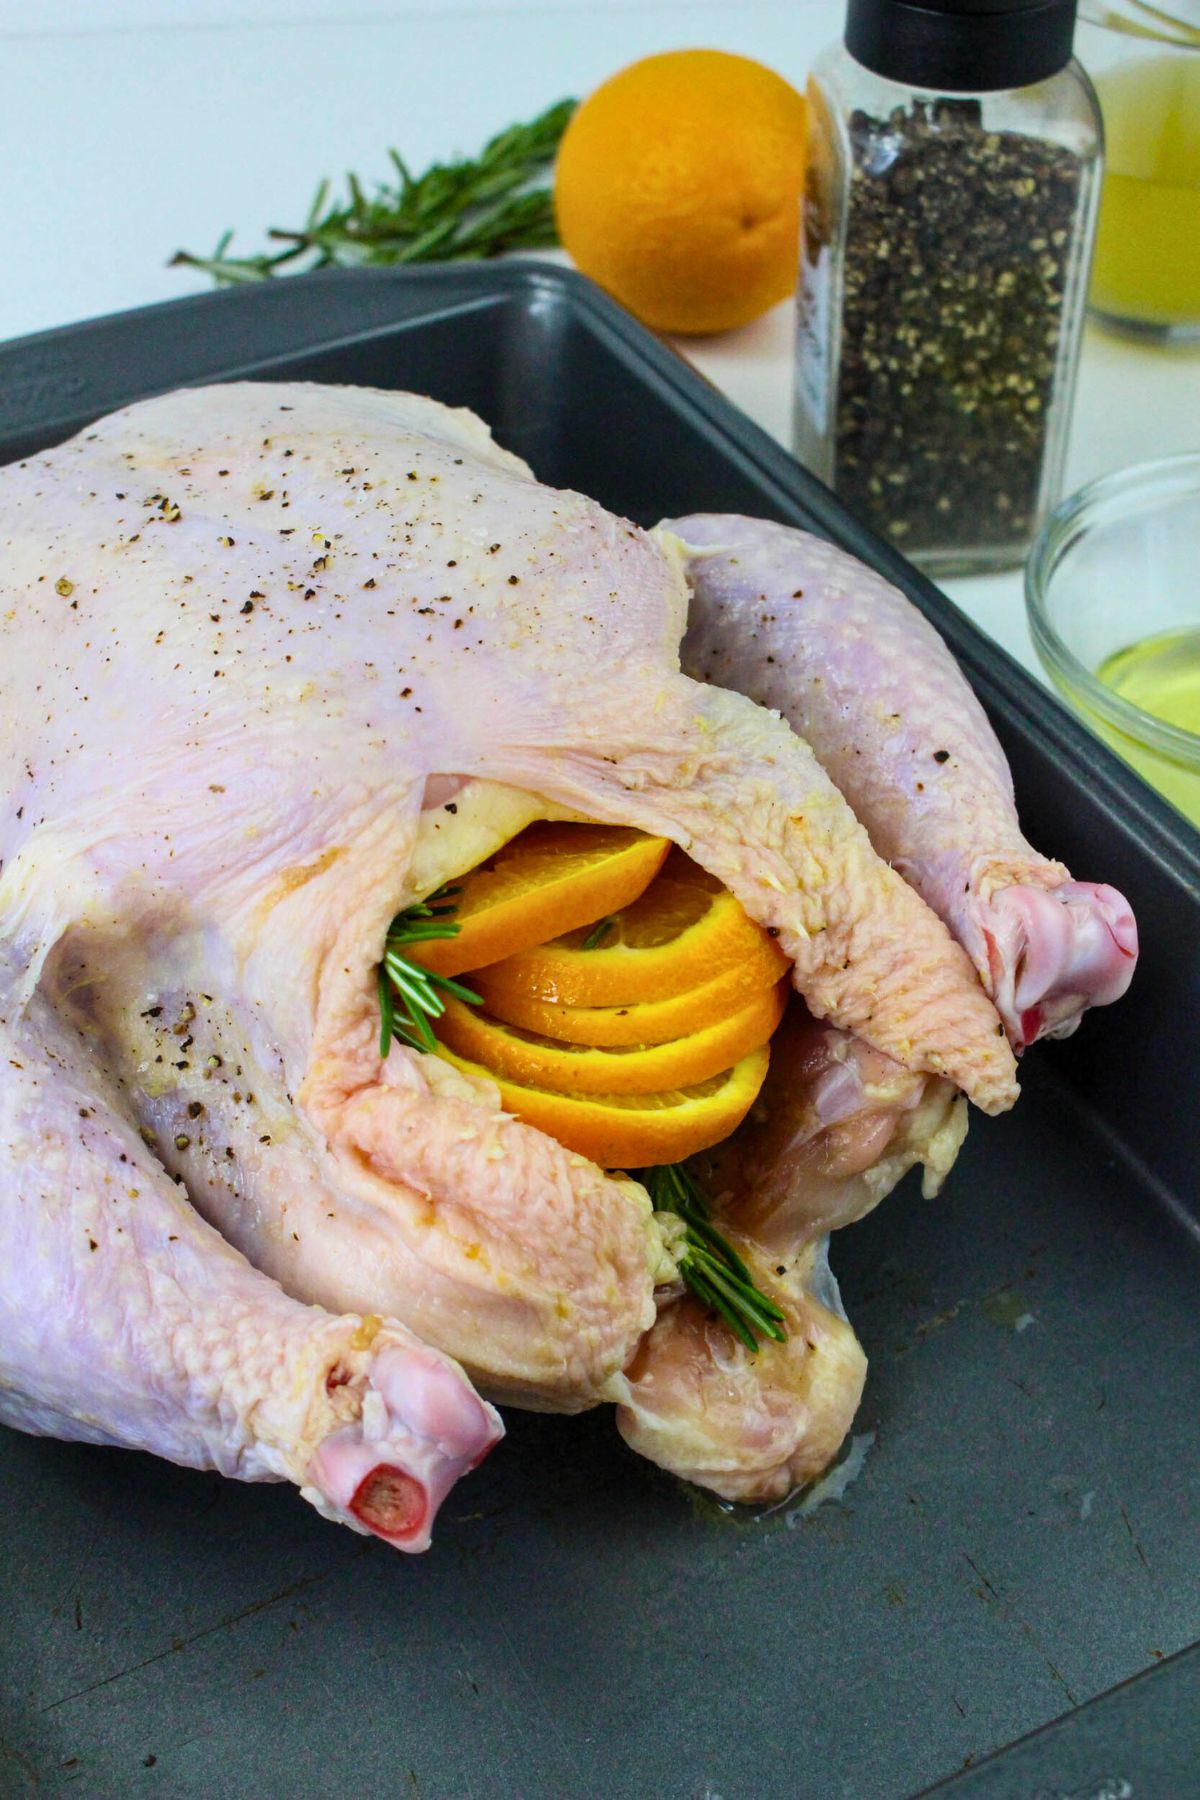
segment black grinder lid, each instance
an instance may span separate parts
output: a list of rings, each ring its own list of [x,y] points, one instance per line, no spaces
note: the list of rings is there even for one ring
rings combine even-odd
[[[1077,0],[919,0],[849,0],[845,37],[846,48],[855,60],[874,73],[908,85],[947,92],[982,92],[1027,86],[1060,72],[1071,56]]]

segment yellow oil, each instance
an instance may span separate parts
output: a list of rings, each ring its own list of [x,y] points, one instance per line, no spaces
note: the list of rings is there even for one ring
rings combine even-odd
[[[1168,756],[1120,732],[1086,706],[1082,706],[1095,730],[1194,823],[1200,824],[1200,629],[1191,628],[1155,635],[1111,654],[1096,670],[1097,678],[1116,694],[1154,716],[1198,735],[1197,754],[1191,763]],[[1081,706],[1080,695],[1073,693],[1070,697]]]
[[[1167,328],[1200,323],[1200,51],[1166,53],[1101,74],[1096,81],[1105,126],[1106,162],[1090,294],[1091,304],[1100,312]]]
[[[1200,736],[1200,629],[1190,628],[1152,636],[1110,655],[1097,670],[1098,679],[1118,695],[1168,723]]]

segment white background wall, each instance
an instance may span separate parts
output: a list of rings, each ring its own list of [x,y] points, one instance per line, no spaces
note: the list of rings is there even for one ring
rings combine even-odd
[[[198,278],[163,266],[177,246],[207,253],[225,226],[238,226],[240,245],[256,246],[264,226],[299,222],[321,175],[386,173],[385,150],[392,143],[417,167],[432,157],[476,149],[488,134],[566,95],[583,94],[622,64],[656,49],[712,44],[761,57],[801,84],[813,54],[840,29],[839,0],[787,0],[786,4],[607,3],[549,0],[522,8],[488,0],[421,6],[405,0],[322,8],[316,0],[107,0],[106,5],[78,0],[0,0],[3,102],[0,106],[0,219],[7,219],[7,274],[0,282],[0,338],[189,290]]]

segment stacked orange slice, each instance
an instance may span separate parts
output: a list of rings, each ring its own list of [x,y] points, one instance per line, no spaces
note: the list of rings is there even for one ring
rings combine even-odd
[[[735,898],[676,851],[666,866],[670,844],[632,830],[580,824],[541,824],[529,828],[461,882],[456,901],[457,936],[413,947],[413,957],[441,975],[465,975],[484,1001],[482,1010],[450,998],[438,1025],[439,1053],[460,1069],[496,1080],[505,1109],[603,1166],[635,1168],[677,1161],[728,1136],[750,1108],[766,1075],[769,1041],[785,1007],[787,959],[767,932],[749,918]]]

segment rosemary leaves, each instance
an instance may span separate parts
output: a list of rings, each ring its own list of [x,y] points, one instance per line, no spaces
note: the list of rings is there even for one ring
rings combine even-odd
[[[414,903],[395,916],[387,934],[383,962],[379,965],[377,980],[381,1022],[380,1055],[386,1060],[393,1038],[426,1053],[437,1049],[432,1023],[445,1013],[444,992],[468,1004],[481,1004],[481,997],[473,990],[449,978],[429,971],[404,953],[406,948],[421,942],[455,937],[461,928],[453,918],[458,887],[443,887],[423,902]]]
[[[639,1172],[656,1210],[675,1212],[687,1226],[683,1252],[678,1264],[678,1274],[692,1295],[722,1319],[737,1338],[752,1352],[757,1351],[761,1335],[779,1342],[786,1341],[785,1316],[779,1306],[758,1288],[747,1265],[712,1223],[708,1203],[698,1184],[682,1163],[655,1166]]]
[[[480,260],[507,252],[548,247],[558,243],[552,193],[547,176],[576,102],[564,99],[530,122],[514,125],[490,139],[478,157],[436,164],[414,176],[395,149],[389,152],[396,178],[368,192],[356,174],[348,175],[346,197],[330,201],[330,182],[321,181],[303,226],[296,229],[271,228],[266,235],[281,248],[245,257],[229,254],[233,231],[226,232],[208,258],[181,249],[170,263],[202,270],[224,285],[258,281],[280,273],[304,272],[334,266],[370,266],[453,260]]]

